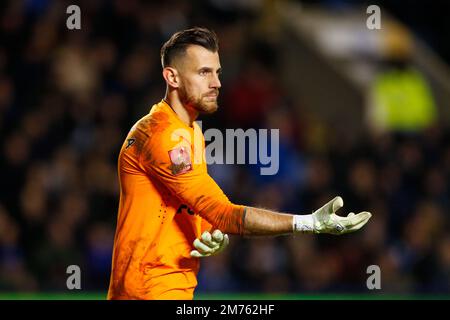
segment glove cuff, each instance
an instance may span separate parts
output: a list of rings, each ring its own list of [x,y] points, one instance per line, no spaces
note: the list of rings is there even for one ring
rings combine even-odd
[[[293,218],[293,232],[296,233],[313,233],[314,231],[314,219],[312,214],[307,214],[309,215],[294,215]]]

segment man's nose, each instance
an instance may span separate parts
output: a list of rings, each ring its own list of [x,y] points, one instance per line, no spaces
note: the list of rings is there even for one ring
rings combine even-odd
[[[211,81],[210,86],[212,88],[219,89],[221,87],[221,83],[219,78],[216,74]]]

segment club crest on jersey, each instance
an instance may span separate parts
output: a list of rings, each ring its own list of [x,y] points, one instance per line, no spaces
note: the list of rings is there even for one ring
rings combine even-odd
[[[126,149],[127,149],[132,145],[135,143],[136,139],[132,138],[131,138],[127,140],[127,144],[125,148]]]
[[[192,170],[192,166],[190,154],[189,150],[185,147],[179,147],[169,151],[169,156],[171,161],[171,165],[170,168],[172,172],[172,174],[177,175],[179,175],[187,172],[191,170]]]

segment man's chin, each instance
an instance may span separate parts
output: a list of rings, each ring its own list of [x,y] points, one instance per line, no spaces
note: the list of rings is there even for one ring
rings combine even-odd
[[[217,111],[218,109],[218,105],[215,101],[214,103],[209,103],[203,104],[201,108],[200,113],[205,114],[211,114]]]

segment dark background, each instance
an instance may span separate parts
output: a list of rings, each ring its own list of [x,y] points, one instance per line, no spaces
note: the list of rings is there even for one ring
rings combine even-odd
[[[268,41],[258,26],[259,10],[238,1],[89,1],[2,1],[0,13],[0,292],[45,292],[66,290],[67,265],[78,264],[83,271],[83,289],[102,292],[107,291],[118,202],[117,157],[121,145],[130,127],[164,96],[165,85],[161,76],[159,49],[172,33],[183,28],[198,25],[214,29],[219,35],[223,70],[220,110],[214,115],[203,119],[203,128],[280,128],[280,172],[274,176],[260,176],[258,165],[212,165],[209,171],[233,202],[294,213],[309,213],[336,195],[341,195],[346,203],[343,212],[369,210],[374,216],[361,232],[337,238],[327,235],[247,239],[232,236],[229,248],[218,256],[204,260],[199,277],[198,293],[234,292],[293,293],[366,292],[366,267],[375,263],[381,267],[384,293],[449,293],[450,268],[449,199],[450,145],[448,125],[440,121],[421,131],[410,133],[389,132],[375,138],[367,131],[351,144],[341,149],[339,134],[329,128],[325,142],[311,124],[312,114],[279,81],[280,48]],[[446,63],[450,63],[448,1],[376,1],[404,24]],[[66,29],[66,6],[77,3],[82,9],[82,30]],[[319,5],[327,10],[339,10],[369,3],[357,1],[301,1],[306,5]]]

